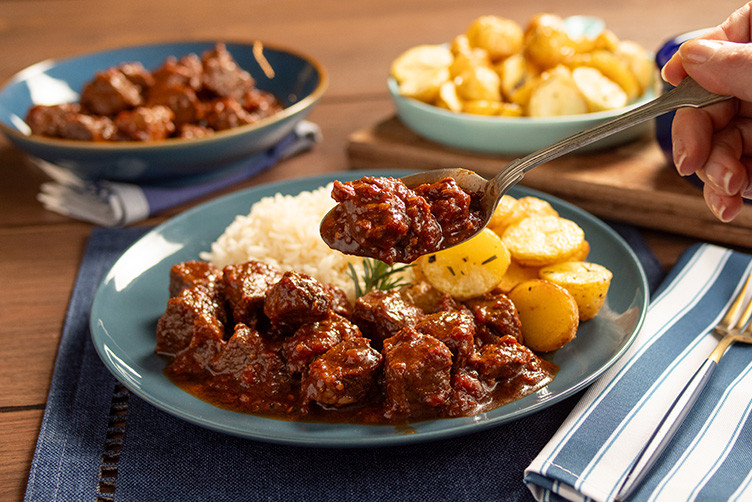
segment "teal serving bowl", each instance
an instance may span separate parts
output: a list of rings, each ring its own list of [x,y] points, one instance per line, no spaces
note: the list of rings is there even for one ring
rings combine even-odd
[[[31,107],[38,104],[51,105],[78,101],[81,89],[97,72],[127,62],[140,62],[148,71],[160,67],[169,56],[179,57],[192,53],[199,55],[214,48],[218,41],[185,41],[136,46],[103,51],[65,59],[44,61],[22,70],[0,89],[0,129],[13,145],[31,156],[60,166],[88,179],[103,179],[134,182],[172,180],[217,171],[253,154],[269,148],[293,130],[296,124],[307,117],[326,89],[329,78],[323,66],[314,59],[301,53],[258,42],[238,42],[222,41],[239,66],[250,73],[259,89],[270,92],[285,106],[282,111],[254,123],[218,132],[208,137],[189,139],[171,139],[147,142],[94,142],[49,138],[33,135],[23,119]]]
[[[453,112],[401,95],[397,81],[390,76],[386,81],[399,119],[411,130],[424,138],[443,145],[476,153],[502,155],[526,155],[588,128],[593,127],[630,109],[641,105],[656,97],[655,89],[650,88],[641,96],[624,108],[600,112],[546,118],[485,116]],[[648,123],[643,123],[592,144],[582,150],[595,150],[608,148],[632,141],[649,133],[652,125]],[[566,30],[574,36],[584,35],[595,36],[605,28],[604,20],[591,16],[572,16],[564,19]]]
[[[526,155],[588,128],[593,127],[630,109],[641,105],[655,97],[654,89],[649,89],[637,101],[625,108],[601,112],[545,118],[485,116],[453,112],[401,95],[396,80],[390,77],[387,84],[399,118],[411,130],[424,138],[443,145],[476,153],[506,155]],[[595,150],[609,148],[635,140],[649,132],[652,125],[646,122],[593,143],[582,150]]]

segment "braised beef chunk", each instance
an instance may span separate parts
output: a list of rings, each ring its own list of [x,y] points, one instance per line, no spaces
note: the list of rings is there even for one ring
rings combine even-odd
[[[493,397],[492,392],[496,383],[494,382],[490,385],[481,381],[477,371],[469,367],[462,367],[452,374],[452,390],[450,402],[448,409],[448,416],[466,416],[473,415],[482,410],[492,402]]]
[[[222,309],[216,292],[200,285],[191,288],[182,290],[177,296],[170,298],[165,311],[157,322],[157,341],[156,352],[163,355],[173,356],[185,348],[190,344],[194,329],[194,324],[199,317],[204,316],[216,318],[224,318],[224,313]]]
[[[325,218],[320,233],[329,246],[345,253],[372,257],[389,264],[396,262],[410,263],[427,250],[436,250],[442,238],[441,229],[433,216],[426,201],[405,186],[400,180],[381,177],[365,177],[359,180],[343,183],[335,180],[331,195],[338,203],[333,210],[335,218]]]
[[[492,291],[478,298],[472,299],[465,302],[474,315],[477,323],[476,336],[481,343],[493,343],[500,337],[511,335],[522,344],[521,324],[515,306],[507,296],[500,292]]]
[[[222,279],[226,298],[231,308],[232,318],[236,323],[241,322],[251,327],[256,327],[260,316],[263,314],[264,303],[268,289],[282,277],[281,271],[264,263],[256,261],[251,261],[241,264],[224,266]]]
[[[204,126],[193,124],[184,124],[179,127],[179,131],[178,136],[181,138],[200,138],[210,136],[214,134],[214,130]]]
[[[344,290],[296,271],[283,272],[257,260],[220,268],[202,261],[187,261],[171,267],[168,306],[158,321],[156,352],[169,360],[164,372],[177,384],[199,397],[224,408],[286,419],[377,424],[403,424],[410,421],[475,415],[523,397],[551,381],[556,369],[518,341],[519,321],[513,305],[504,294],[495,293],[461,303],[423,283],[391,291],[374,290],[359,298],[351,308]]]
[[[253,387],[264,395],[273,398],[281,396],[287,396],[291,393],[293,384],[284,362],[273,343],[263,338],[260,333],[241,323],[236,325],[234,333],[211,362],[211,368],[214,374],[232,378],[244,387]]]
[[[407,302],[398,291],[388,291],[374,290],[357,299],[353,308],[352,315],[353,322],[358,325],[365,337],[371,339],[375,348],[380,349],[384,340],[394,335],[404,327],[412,326],[423,316],[423,312],[417,307]]]
[[[429,314],[447,310],[451,310],[458,309],[460,306],[449,294],[443,293],[435,288],[426,281],[420,281],[404,287],[400,289],[400,294],[404,297],[406,301],[413,304],[421,309],[424,313]]]
[[[433,215],[442,231],[443,240],[442,247],[448,247],[460,242],[480,228],[482,221],[477,208],[471,208],[474,199],[460,187],[453,178],[444,178],[443,180],[430,184],[424,184],[415,188],[415,193],[423,197],[427,202]]]
[[[255,119],[251,114],[242,107],[238,101],[233,98],[225,97],[221,97],[212,100],[206,103],[203,110],[203,121],[211,128],[218,131],[229,129],[253,123]]]
[[[391,264],[395,262],[411,263],[419,257],[456,244],[468,238],[481,228],[482,221],[481,194],[466,193],[452,178],[446,178],[435,183],[421,185],[414,189],[408,188],[402,180],[389,177],[366,176],[357,180],[345,182],[335,181],[330,195],[337,203],[322,222],[320,232],[322,239],[332,248],[347,254],[369,257]]]
[[[337,344],[311,363],[301,382],[301,395],[304,407],[313,402],[326,407],[340,407],[354,404],[365,400],[376,386],[376,378],[382,362],[382,355],[371,347],[366,339],[361,337],[351,337]]]
[[[137,86],[142,93],[147,89],[154,85],[154,78],[150,72],[139,62],[130,62],[128,63],[124,63],[116,67],[128,80]]]
[[[350,338],[362,336],[357,326],[341,315],[331,312],[327,318],[318,321],[306,323],[299,327],[294,335],[284,340],[282,344],[282,353],[286,361],[288,371],[294,374],[303,373],[312,361],[342,341]]]
[[[309,275],[288,270],[274,285],[270,287],[266,295],[263,308],[265,314],[273,324],[293,330],[305,323],[326,318],[332,303],[331,297],[322,284]]]
[[[152,73],[153,81],[153,89],[160,89],[164,87],[180,86],[184,86],[196,91],[202,90],[202,82],[203,68],[200,58],[195,54],[189,54],[178,59],[174,57],[168,57],[160,68],[159,68]]]
[[[282,107],[278,100],[271,94],[263,92],[256,88],[253,88],[246,91],[243,95],[240,101],[243,107],[254,115],[258,119],[267,117],[281,110]]]
[[[225,45],[220,43],[213,50],[205,52],[202,57],[203,73],[203,86],[220,96],[233,98],[237,101],[241,100],[247,91],[254,87],[255,81],[248,72],[239,67],[232,56],[227,50]]]
[[[175,130],[174,117],[172,110],[165,106],[158,105],[149,107],[142,106],[132,109],[122,111],[116,115],[114,122],[117,129],[117,139],[124,141],[153,141],[162,140],[170,137]]]
[[[222,277],[222,270],[209,262],[196,260],[191,260],[173,265],[170,270],[170,276],[169,291],[170,297],[177,296],[183,289],[187,289],[199,284],[203,285],[211,289],[216,288]]]
[[[71,103],[73,104],[49,105],[36,105],[30,108],[26,118],[26,122],[30,127],[32,134],[54,137],[61,137],[62,131],[65,124],[72,117],[80,112],[80,105]]]
[[[151,72],[137,62],[124,63],[99,72],[83,86],[79,103],[30,107],[26,119],[33,134],[59,138],[88,141],[158,141],[170,138],[202,138],[219,131],[253,123],[282,110],[283,106],[274,95],[255,87],[255,81],[250,74],[239,66],[224,44],[220,43],[202,55],[188,54],[180,58],[168,57],[160,67]]]
[[[432,336],[421,333],[408,326],[394,336],[384,341],[384,376],[387,404],[390,414],[398,416],[420,416],[430,409],[440,407],[447,404],[451,390],[452,353],[444,343]]]
[[[92,116],[82,113],[79,104],[47,105],[37,105],[30,109],[26,120],[33,134],[59,138],[90,141],[106,141],[114,139],[116,135],[116,127],[112,120],[107,117]]]
[[[160,105],[169,108],[173,113],[175,126],[180,128],[187,124],[198,122],[203,119],[205,107],[198,97],[195,90],[185,85],[173,85],[169,86],[162,86],[153,88],[149,93],[148,99],[146,103],[147,106],[155,106]]]
[[[331,310],[340,315],[346,317],[350,316],[352,308],[346,292],[339,287],[326,283],[322,285],[331,299]]]
[[[224,329],[216,317],[201,313],[195,319],[190,343],[178,353],[168,366],[167,371],[182,376],[206,377],[210,374],[209,365],[219,352],[225,343],[224,339]]]
[[[501,379],[510,379],[519,374],[522,370],[535,356],[528,348],[518,343],[516,339],[510,335],[503,336],[495,343],[484,345],[479,351],[476,357],[472,359],[471,365],[478,370],[480,377],[488,381],[495,381]]]
[[[453,354],[455,364],[462,365],[474,350],[474,341],[475,325],[473,316],[466,308],[456,310],[447,310],[424,316],[415,324],[415,329],[423,334],[430,335],[444,343]]]
[[[76,114],[68,117],[60,132],[60,137],[67,139],[85,141],[108,141],[117,138],[117,125],[108,117],[91,116],[83,114]]]
[[[114,67],[97,73],[93,80],[86,84],[81,93],[80,101],[83,108],[96,115],[113,116],[122,111],[141,105],[143,100],[139,86],[130,80],[118,68]]]

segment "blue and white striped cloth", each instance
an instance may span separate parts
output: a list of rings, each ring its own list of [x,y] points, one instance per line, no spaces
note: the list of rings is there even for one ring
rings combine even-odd
[[[525,482],[538,501],[611,501],[634,461],[676,396],[716,345],[719,338],[712,331],[752,268],[752,256],[703,243],[687,251],[657,291],[649,307],[643,327],[630,350],[589,389],[554,436],[525,471]],[[630,500],[672,501],[697,500],[752,500],[752,345],[735,344],[725,354],[702,395],[667,449]]]

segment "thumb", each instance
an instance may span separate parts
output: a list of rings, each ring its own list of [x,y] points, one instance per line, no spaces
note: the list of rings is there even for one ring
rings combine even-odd
[[[718,94],[729,95],[748,101],[752,101],[752,44],[716,40],[696,39],[684,43],[679,50],[684,68],[689,76],[693,78],[702,86],[710,91]]]

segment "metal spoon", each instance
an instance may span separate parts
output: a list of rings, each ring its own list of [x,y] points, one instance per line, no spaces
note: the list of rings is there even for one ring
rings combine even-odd
[[[448,177],[453,178],[459,186],[474,197],[478,197],[480,209],[479,215],[481,223],[476,232],[468,232],[449,243],[442,241],[438,249],[429,249],[430,253],[468,239],[487,226],[501,197],[531,169],[548,161],[571,152],[613,134],[681,107],[692,107],[699,108],[726,100],[731,97],[718,95],[706,90],[688,76],[674,89],[647,103],[591,128],[571,136],[508,164],[494,178],[487,180],[469,169],[451,168],[426,171],[400,178],[408,188],[414,188],[422,184],[432,184]],[[341,215],[335,206],[324,218],[321,225],[322,237],[332,247],[348,253],[354,252],[349,241],[343,249],[343,242],[339,241],[338,233],[331,229],[339,229]],[[361,247],[356,250],[356,254],[368,252]]]
[[[496,176],[488,180],[470,170],[459,168],[449,168],[422,172],[401,178],[408,187],[413,188],[421,184],[436,182],[447,177],[453,178],[460,187],[473,194],[482,194],[481,200],[483,227],[488,224],[500,199],[509,189],[520,181],[528,171],[542,164],[633,126],[682,107],[690,107],[699,108],[726,100],[731,97],[714,94],[704,89],[692,79],[687,76],[677,87],[653,100],[596,126],[573,135],[542,149],[507,164]]]

